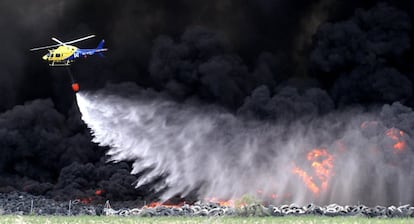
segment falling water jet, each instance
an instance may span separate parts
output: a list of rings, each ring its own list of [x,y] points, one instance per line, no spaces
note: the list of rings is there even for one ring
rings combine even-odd
[[[403,159],[412,161],[412,155],[407,153],[389,153],[395,143],[389,148],[384,142],[393,141],[386,135],[385,125],[378,125],[376,133],[366,136],[363,121],[371,121],[382,122],[375,112],[369,113],[353,110],[349,112],[334,113],[321,117],[315,117],[312,122],[303,122],[299,119],[288,126],[257,121],[246,121],[232,114],[210,106],[195,106],[190,103],[180,104],[167,99],[160,94],[147,90],[143,90],[131,83],[107,87],[97,92],[77,93],[77,98],[82,118],[91,130],[94,142],[111,147],[107,153],[114,162],[126,160],[133,161],[133,174],[151,168],[151,172],[145,172],[137,182],[137,187],[150,182],[160,176],[166,176],[163,187],[168,187],[161,196],[162,201],[189,190],[199,189],[198,193],[201,198],[239,198],[243,195],[257,195],[257,189],[264,189],[262,195],[290,195],[290,198],[274,198],[276,203],[287,200],[299,204],[315,203],[324,204],[332,203],[349,204],[360,201],[366,204],[388,204],[397,202],[412,203],[413,195],[412,189],[406,187],[413,183],[412,167],[411,163],[393,164]],[[321,161],[307,161],[307,156],[314,148],[324,148],[325,156],[330,158],[329,163]],[[316,195],[308,189],[302,178],[294,172],[295,164],[311,179],[320,192]],[[374,157],[367,148],[376,148],[380,154]],[[404,135],[404,142],[411,142],[410,136]],[[199,183],[204,183],[201,189]]]

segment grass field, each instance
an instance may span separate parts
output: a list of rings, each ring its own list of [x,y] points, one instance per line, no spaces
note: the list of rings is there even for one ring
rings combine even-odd
[[[136,224],[140,223],[145,224],[159,224],[157,223],[168,224],[182,223],[189,224],[197,223],[210,224],[222,224],[220,223],[228,224],[232,223],[237,224],[252,224],[271,223],[304,224],[374,224],[380,223],[387,224],[414,224],[414,218],[383,219],[375,218],[347,217],[333,217],[335,218],[316,216],[294,217],[263,217],[265,218],[255,217],[246,218],[240,217],[161,217],[148,218],[136,217],[119,217],[97,216],[74,216],[70,217],[58,216],[12,216],[7,215],[3,216],[0,216],[0,223],[3,224],[51,224],[55,223],[62,224],[84,224],[88,223],[95,224]]]

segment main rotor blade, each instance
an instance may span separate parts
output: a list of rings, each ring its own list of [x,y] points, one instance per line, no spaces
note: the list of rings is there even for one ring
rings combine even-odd
[[[52,45],[41,47],[33,48],[29,50],[31,51],[35,51],[45,49],[49,49],[55,47],[63,45],[61,44],[55,44],[57,45]]]
[[[30,49],[30,51],[34,51],[39,50],[51,48],[64,45],[70,44],[78,42],[95,37],[95,35],[91,35],[84,37],[73,40],[67,42],[63,42],[54,37],[52,37],[52,40],[58,43],[60,44],[57,44],[43,47],[41,47]]]
[[[67,42],[62,43],[64,44],[70,44],[82,41],[88,39],[95,37],[95,35],[90,35],[88,36],[74,40],[69,41]]]
[[[65,43],[61,41],[54,37],[51,38],[51,39],[56,42],[60,44],[61,45],[65,45]]]

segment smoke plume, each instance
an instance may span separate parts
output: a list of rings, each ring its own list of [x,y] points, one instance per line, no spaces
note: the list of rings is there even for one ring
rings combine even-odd
[[[36,100],[24,105],[18,106],[0,115],[0,172],[1,177],[0,184],[0,191],[4,192],[17,191],[24,191],[38,195],[45,195],[61,200],[81,198],[95,196],[95,190],[104,188],[104,193],[94,198],[99,200],[103,197],[113,200],[133,200],[143,193],[131,187],[137,177],[130,174],[130,165],[126,163],[108,164],[104,156],[104,150],[91,142],[91,138],[80,119],[77,110],[73,110],[70,117],[66,118],[55,109],[51,100]]]
[[[397,101],[405,101],[412,96],[412,85],[410,80],[396,68],[393,67],[393,61],[400,60],[400,56],[410,47],[410,40],[411,20],[407,14],[397,9],[386,4],[379,4],[375,7],[367,11],[360,9],[356,10],[354,16],[347,20],[335,23],[328,23],[321,25],[315,36],[314,48],[310,55],[310,59],[314,67],[319,69],[321,73],[331,77],[340,76],[333,82],[332,92],[332,96],[340,106],[358,103],[362,104],[389,103]]]
[[[236,197],[243,193],[260,194],[262,198],[277,196],[278,201],[289,201],[349,202],[353,200],[391,204],[401,201],[413,201],[411,192],[404,187],[412,185],[410,167],[412,152],[413,60],[412,17],[414,6],[413,1],[353,1],[285,1],[185,0],[123,1],[101,0],[5,0],[0,2],[0,40],[3,45],[0,57],[0,192],[25,191],[61,199],[88,198],[119,200],[151,200],[160,193],[164,199],[175,194],[197,193],[201,197]],[[40,59],[44,52],[32,53],[27,49],[54,43],[49,39],[54,36],[64,41],[73,39],[92,33],[105,40],[109,49],[104,58],[93,57],[76,61],[71,67],[74,77],[82,88],[78,98],[84,118],[95,133],[95,141],[106,147],[91,142],[92,136],[80,117],[66,69],[51,68]],[[95,92],[107,83],[133,82],[139,86],[113,87]],[[95,47],[99,40],[89,40],[75,45],[84,48]],[[313,161],[326,167],[318,171],[312,165]],[[332,168],[332,177],[322,174]],[[139,123],[127,117],[139,117]],[[108,164],[108,158],[120,162]],[[136,174],[131,176],[132,163]],[[350,188],[340,192],[341,186]]]

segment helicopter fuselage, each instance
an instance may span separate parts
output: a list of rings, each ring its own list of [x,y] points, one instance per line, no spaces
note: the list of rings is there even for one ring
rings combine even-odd
[[[72,45],[62,45],[55,49],[50,49],[48,54],[44,55],[42,58],[43,60],[48,61],[50,66],[67,66],[76,59],[81,57],[85,57],[96,54],[97,53],[102,56],[102,52],[107,51],[107,49],[103,47],[104,43],[103,39],[96,48],[92,49],[81,49]]]
[[[43,56],[42,59],[49,62],[49,64],[54,65],[61,64],[65,65],[65,64],[69,65],[69,63],[73,61],[75,58],[79,56],[78,48],[70,45],[65,45],[63,46],[59,46],[59,47],[55,49],[49,50],[49,53]]]
[[[90,55],[94,55],[96,53],[101,56],[103,56],[102,52],[107,51],[107,48],[103,48],[104,40],[101,41],[96,48],[90,49],[81,49],[69,44],[71,44],[95,37],[95,35],[91,35],[74,40],[66,42],[63,42],[52,36],[52,40],[58,43],[58,44],[41,47],[33,48],[29,51],[35,51],[39,50],[48,49],[49,53],[48,53],[42,57],[43,60],[48,61],[50,66],[61,66],[59,65],[67,66],[77,58],[82,57],[86,57]]]

